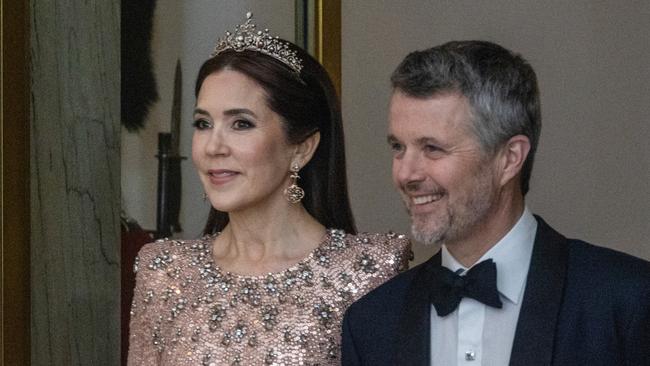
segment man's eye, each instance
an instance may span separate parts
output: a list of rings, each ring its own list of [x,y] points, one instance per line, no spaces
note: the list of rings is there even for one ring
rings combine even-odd
[[[429,144],[428,144],[424,146],[425,151],[428,152],[436,152],[441,150],[438,146]]]
[[[254,127],[254,124],[251,122],[247,120],[239,119],[241,120],[236,120],[233,124],[233,128],[236,130],[244,130],[249,129]]]
[[[389,144],[391,151],[396,152],[400,152],[403,150],[403,146],[399,143],[393,142],[394,143],[389,143]]]
[[[211,123],[204,119],[198,119],[193,122],[193,127],[198,130],[204,130],[210,128],[211,128]]]

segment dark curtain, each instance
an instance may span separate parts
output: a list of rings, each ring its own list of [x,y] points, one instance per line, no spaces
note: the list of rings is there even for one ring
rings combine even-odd
[[[144,127],[144,122],[151,104],[158,100],[158,96],[156,82],[153,74],[151,58],[151,38],[155,0],[121,0],[121,122],[130,132],[134,132]]]

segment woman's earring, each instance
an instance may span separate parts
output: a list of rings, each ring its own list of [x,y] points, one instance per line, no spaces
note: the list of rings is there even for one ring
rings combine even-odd
[[[203,200],[203,202],[206,202],[208,198],[208,197],[207,193],[204,192],[202,196]]]
[[[304,197],[305,193],[303,189],[297,185],[297,180],[300,178],[297,172],[301,169],[297,163],[293,163],[290,170],[292,174],[291,174],[290,178],[292,179],[292,183],[289,187],[285,188],[284,193],[286,199],[291,203],[299,203],[302,199]]]

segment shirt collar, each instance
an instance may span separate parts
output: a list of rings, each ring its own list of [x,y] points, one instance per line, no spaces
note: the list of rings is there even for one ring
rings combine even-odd
[[[537,222],[532,214],[526,206],[520,218],[507,234],[483,255],[476,263],[479,263],[484,260],[491,259],[496,263],[497,271],[497,287],[501,295],[516,304],[521,300],[528,272],[537,226]],[[455,272],[469,270],[464,267],[450,254],[445,245],[442,245],[441,254],[441,261],[442,265]]]

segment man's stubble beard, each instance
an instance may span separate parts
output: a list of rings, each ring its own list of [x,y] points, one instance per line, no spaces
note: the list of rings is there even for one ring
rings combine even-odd
[[[441,215],[440,211],[435,211],[425,215],[410,215],[412,221],[411,230],[413,238],[417,241],[427,246],[438,246],[443,244],[454,243],[467,236],[476,225],[485,218],[493,204],[495,192],[493,186],[489,169],[482,169],[472,178],[475,182],[472,186],[473,188],[469,196],[464,197],[463,202],[448,203],[444,209],[445,213]]]

